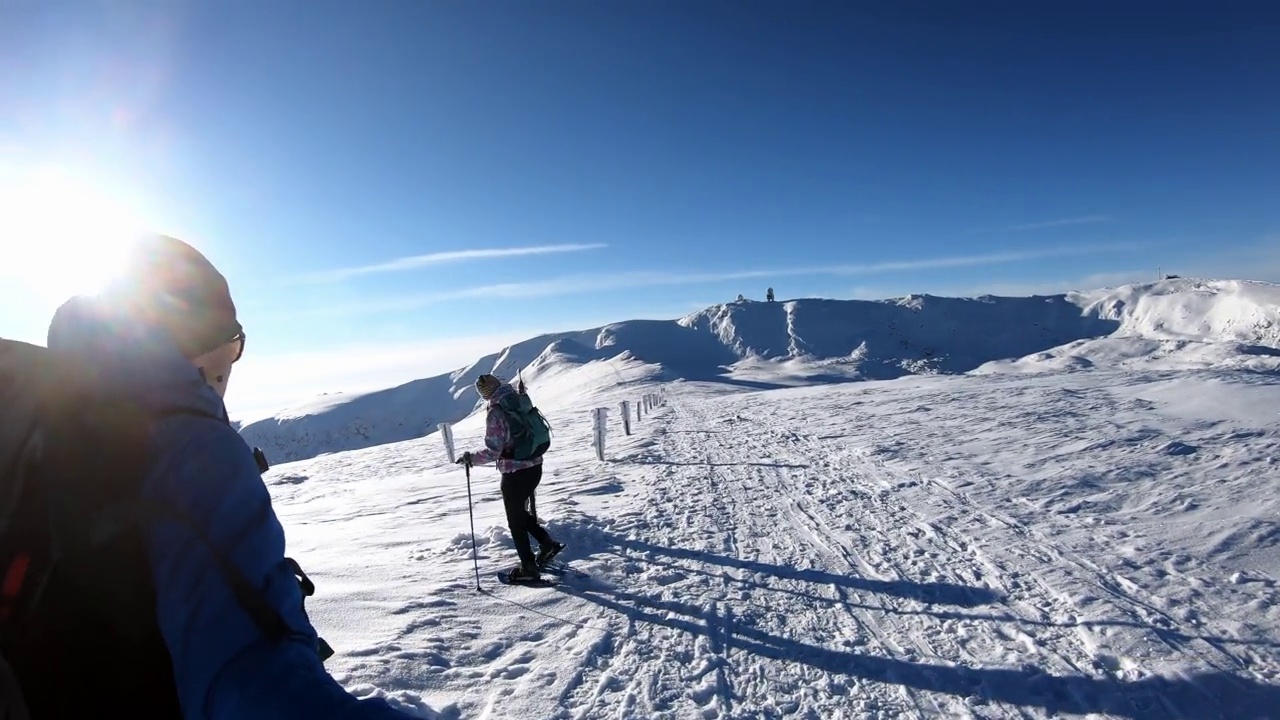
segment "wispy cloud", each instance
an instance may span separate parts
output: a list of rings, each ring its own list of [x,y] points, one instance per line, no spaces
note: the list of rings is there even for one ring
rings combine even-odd
[[[457,250],[403,257],[380,263],[314,272],[301,276],[298,280],[304,282],[333,282],[355,277],[374,274],[409,271],[435,265],[478,260],[548,254],[578,252],[604,248],[606,244],[567,244],[521,247]]]
[[[1079,225],[1106,223],[1115,220],[1111,216],[1103,215],[1084,215],[1072,217],[1060,218],[1042,221],[1014,224],[995,229],[982,229],[969,231],[968,234],[1013,233]]]
[[[849,299],[877,300],[897,298],[916,293],[925,293],[938,296],[964,298],[986,295],[1024,297],[1040,295],[1057,295],[1076,291],[1085,292],[1134,283],[1152,282],[1158,279],[1154,268],[1093,273],[1085,276],[1025,282],[994,279],[965,284],[935,281],[906,288],[889,286],[879,287],[856,287],[850,290]]]
[[[1065,226],[1110,222],[1113,218],[1103,215],[1088,215],[1078,217],[1064,218],[1038,222],[1013,225],[1005,229],[1010,232],[1019,232]]]
[[[565,275],[538,281],[496,284],[362,302],[337,307],[318,309],[316,313],[326,315],[359,315],[403,311],[451,301],[474,299],[520,299],[579,294],[630,288],[707,284],[746,280],[801,276],[854,276],[1004,264],[1070,255],[1092,255],[1132,250],[1143,245],[1114,243],[1103,245],[1082,245],[1021,251],[942,257],[872,263],[761,269],[719,272],[683,273],[644,271],[604,274]]]
[[[1157,279],[1153,269],[1132,269],[1127,270],[1096,273],[1081,277],[1059,280],[1048,280],[1040,282],[991,282],[950,290],[947,294],[959,297],[972,297],[986,294],[1000,296],[1015,296],[1054,295],[1077,291],[1084,292],[1133,283],[1150,282]]]
[[[1138,246],[1113,244],[1104,246],[1074,246],[1023,251],[942,257],[860,264],[851,264],[701,273],[638,272],[588,276],[566,276],[538,282],[499,284],[466,289],[459,292],[467,297],[533,297],[590,292],[612,288],[700,284],[780,277],[832,275],[838,276],[875,275],[889,273],[1002,264],[1060,256],[1086,254],[1132,249]]]

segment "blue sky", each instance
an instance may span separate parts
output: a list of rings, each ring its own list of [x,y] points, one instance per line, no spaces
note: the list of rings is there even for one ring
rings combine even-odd
[[[1155,277],[1156,270],[1279,281],[1280,23],[1264,5],[1149,3],[891,3],[860,10],[851,3],[712,2],[323,2],[5,3],[0,10],[0,149],[0,335],[39,341],[57,301],[110,263],[107,226],[137,223],[189,239],[227,273],[252,341],[227,402],[233,411],[355,385],[388,384],[447,370],[529,335],[639,317],[671,317],[774,285],[780,298],[1048,292]]]

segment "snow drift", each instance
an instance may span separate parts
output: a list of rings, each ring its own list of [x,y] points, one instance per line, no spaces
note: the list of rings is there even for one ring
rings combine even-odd
[[[765,387],[899,378],[905,375],[1047,371],[1159,361],[1182,367],[1227,367],[1266,371],[1280,369],[1280,285],[1249,281],[1172,279],[1158,282],[1047,296],[954,298],[920,295],[878,301],[805,299],[774,303],[747,301],[719,304],[679,319],[622,322],[581,331],[544,335],[513,345],[456,371],[371,393],[330,395],[245,426],[240,432],[278,463],[405,440],[435,432],[438,423],[460,421],[479,407],[471,384],[479,373],[491,372],[510,378],[520,372],[536,394],[539,378],[563,377],[603,363],[610,371],[583,374],[583,392],[631,379],[716,381]]]

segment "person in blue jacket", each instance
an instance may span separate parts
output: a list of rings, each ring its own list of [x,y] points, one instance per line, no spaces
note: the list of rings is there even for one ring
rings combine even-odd
[[[158,415],[148,445],[150,470],[141,487],[145,499],[184,514],[186,520],[156,519],[146,531],[159,628],[170,655],[178,698],[186,720],[333,718],[401,720],[407,716],[381,699],[356,699],[328,674],[317,651],[318,635],[303,610],[303,596],[292,563],[285,556],[285,537],[253,452],[227,420],[224,398],[233,365],[244,353],[245,338],[225,279],[199,251],[174,238],[159,235],[143,242],[120,281],[108,293],[71,299],[56,312],[48,331],[49,352],[92,357],[96,375]],[[268,636],[238,598],[215,554],[229,561],[287,625],[287,638]]]

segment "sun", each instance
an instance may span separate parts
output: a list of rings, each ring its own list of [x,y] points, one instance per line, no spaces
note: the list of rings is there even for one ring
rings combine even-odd
[[[105,285],[120,266],[124,250],[144,230],[138,215],[110,195],[82,180],[58,170],[44,170],[29,173],[14,181],[0,184],[0,281],[18,281],[48,301],[60,301],[76,294],[93,293]]]

